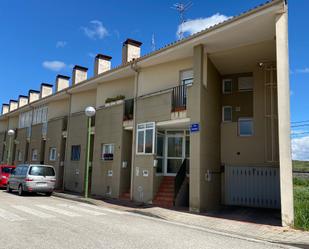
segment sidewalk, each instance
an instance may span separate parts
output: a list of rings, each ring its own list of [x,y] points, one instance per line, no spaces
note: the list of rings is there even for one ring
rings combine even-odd
[[[166,221],[179,223],[218,232],[249,239],[255,239],[275,243],[284,244],[301,248],[309,248],[309,232],[301,231],[289,228],[285,228],[278,226],[264,225],[226,219],[195,214],[184,212],[145,205],[124,201],[115,201],[91,199],[91,198],[86,199],[80,196],[71,194],[55,192],[53,196],[87,203],[119,210],[162,219]]]

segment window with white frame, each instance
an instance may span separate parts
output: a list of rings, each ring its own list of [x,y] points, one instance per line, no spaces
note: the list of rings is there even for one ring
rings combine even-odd
[[[232,120],[232,107],[230,106],[223,106],[222,111],[222,121],[225,122],[231,122]]]
[[[56,161],[57,157],[57,151],[55,147],[51,147],[49,151],[49,160],[52,161]]]
[[[32,149],[32,161],[38,161],[38,150],[36,149]]]
[[[113,160],[114,156],[114,144],[102,144],[101,147],[101,159],[106,161],[110,161]]]
[[[155,123],[153,122],[148,122],[150,123],[146,123],[138,124],[137,127],[137,147],[136,145],[137,154],[154,154],[154,150],[155,132]]]
[[[222,83],[222,89],[224,94],[227,94],[232,93],[232,79],[224,79]]]
[[[239,136],[252,136],[253,134],[253,119],[251,118],[239,118],[238,123],[238,132]]]

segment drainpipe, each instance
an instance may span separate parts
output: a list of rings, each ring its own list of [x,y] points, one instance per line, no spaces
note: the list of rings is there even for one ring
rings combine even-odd
[[[64,192],[65,188],[65,178],[66,172],[65,167],[65,163],[67,160],[68,144],[69,132],[70,118],[71,110],[72,94],[67,91],[69,90],[65,90],[66,94],[69,95],[69,107],[67,119],[67,134],[65,148],[65,155],[63,165],[63,176],[62,189]]]
[[[133,122],[132,141],[132,150],[131,169],[131,182],[130,195],[130,199],[133,200],[133,195],[134,179],[134,175],[135,169],[134,171],[135,158],[136,138],[136,112],[137,106],[138,88],[138,84],[139,72],[140,72],[136,61],[134,61],[132,65],[131,63],[131,68],[135,73],[134,92],[134,96],[133,101],[134,99],[133,114]]]

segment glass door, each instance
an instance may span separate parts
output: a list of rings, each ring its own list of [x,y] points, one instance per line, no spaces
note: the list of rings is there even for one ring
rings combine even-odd
[[[182,164],[188,153],[186,153],[186,148],[188,148],[188,143],[186,137],[186,132],[183,130],[179,131],[166,131],[165,152],[165,161],[164,174],[170,176],[175,176],[179,170]]]

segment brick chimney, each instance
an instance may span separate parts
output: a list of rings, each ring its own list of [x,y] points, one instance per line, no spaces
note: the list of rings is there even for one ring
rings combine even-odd
[[[57,75],[56,78],[56,92],[58,92],[69,87],[69,81],[70,77],[62,75]]]
[[[72,84],[73,85],[77,84],[83,81],[87,80],[87,74],[88,68],[83,67],[81,66],[75,65],[73,69]]]
[[[48,96],[53,94],[53,85],[45,83],[42,83],[41,85],[40,94],[40,98],[44,98]]]
[[[122,63],[124,64],[133,60],[134,59],[139,58],[141,54],[141,47],[142,43],[138,41],[136,41],[132,39],[128,39],[123,43],[122,52]]]
[[[31,90],[33,89],[29,90],[28,99],[29,99],[29,103],[31,103],[39,99],[40,97],[40,92],[35,90]]]
[[[107,71],[109,71],[111,68],[111,61],[112,57],[105,55],[101,54],[97,54],[95,58],[94,74],[95,76]]]
[[[10,112],[16,110],[18,107],[18,101],[14,100],[10,100],[9,103],[9,110]]]
[[[1,111],[2,115],[3,115],[9,112],[9,104],[2,104],[2,113]]]
[[[19,94],[18,105],[20,107],[24,106],[28,104],[28,96],[20,95]]]

